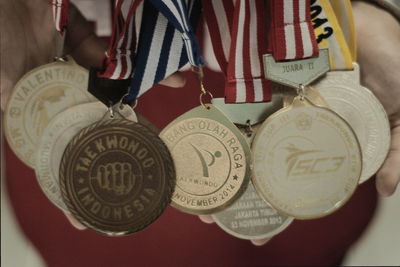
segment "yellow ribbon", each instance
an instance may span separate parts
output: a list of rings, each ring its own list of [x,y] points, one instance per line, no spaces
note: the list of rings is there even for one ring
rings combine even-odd
[[[352,21],[352,12],[344,9],[340,9],[339,17],[343,17],[346,19],[340,20],[342,24],[337,20],[336,14],[329,0],[317,0],[312,1],[311,12],[312,20],[315,27],[314,31],[320,48],[329,48],[330,70],[345,70],[354,69],[352,64],[355,59],[354,23]],[[347,29],[344,32],[342,27]],[[340,7],[348,7],[344,5]],[[341,0],[337,1],[340,2],[344,2]],[[348,47],[352,47],[352,50]],[[334,2],[338,0],[333,0]]]

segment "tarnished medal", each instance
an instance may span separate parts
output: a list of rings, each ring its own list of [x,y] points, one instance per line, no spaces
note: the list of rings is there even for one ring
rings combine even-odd
[[[365,181],[376,173],[386,158],[390,147],[390,124],[386,113],[382,105],[370,90],[360,85],[360,70],[358,64],[354,63],[354,70],[338,71],[328,72],[326,76],[322,78],[312,85],[322,96],[326,101],[331,109],[336,112],[346,120],[351,125],[355,132],[361,145],[363,158],[363,168],[360,183]]]
[[[58,61],[38,67],[29,72],[22,77],[15,86],[6,107],[5,111],[4,132],[10,146],[16,155],[27,165],[33,168],[36,162],[36,152],[41,134],[51,119],[58,113],[77,104],[89,102],[96,100],[86,90],[88,78],[88,72],[83,68],[76,64],[69,56],[66,60]]]
[[[264,122],[258,131],[252,146],[254,170],[253,183],[258,193],[275,208],[282,213],[300,219],[310,219],[325,216],[340,208],[350,197],[357,186],[361,173],[362,167],[361,150],[356,136],[349,124],[334,112],[326,108],[313,105],[305,96],[297,96],[291,105],[275,113]]]
[[[35,168],[36,177],[41,188],[50,201],[65,212],[69,212],[62,199],[59,184],[59,169],[62,156],[68,144],[76,134],[84,128],[100,120],[107,112],[108,108],[101,102],[91,102],[93,103],[81,104],[68,109],[56,115],[48,124],[44,130],[40,139],[37,152],[37,162]],[[120,116],[132,121],[137,121],[136,115],[131,107],[126,105],[117,105],[114,109],[115,116]]]
[[[280,214],[267,203],[259,197],[251,182],[249,185],[244,193],[233,205],[218,213],[213,214],[212,216],[214,220],[223,230],[232,235],[239,238],[250,240],[269,238],[283,231],[290,225],[294,218]],[[242,132],[250,145],[260,125],[261,124],[251,125],[251,129],[241,128]]]
[[[60,166],[60,182],[63,199],[73,216],[86,226],[93,230],[110,236],[125,235],[139,231],[153,222],[159,217],[170,202],[175,183],[175,171],[171,156],[167,148],[157,135],[147,128],[138,123],[122,119],[105,117],[100,121],[85,128],[75,136],[66,148]]]
[[[233,123],[220,111],[213,104],[206,107],[201,105],[183,114],[172,122],[161,132],[160,136],[166,144],[171,152],[175,164],[177,177],[176,186],[172,201],[174,207],[185,212],[193,214],[211,214],[222,210],[239,198],[246,188],[250,177],[250,149],[243,136]]]

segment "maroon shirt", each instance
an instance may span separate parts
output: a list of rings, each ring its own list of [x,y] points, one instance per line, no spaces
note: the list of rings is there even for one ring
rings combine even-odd
[[[12,152],[5,143],[6,171],[7,185],[12,204],[19,222],[25,234],[37,248],[50,267],[80,267],[171,266],[247,266],[306,265],[331,266],[338,265],[351,245],[360,237],[374,213],[377,203],[377,195],[373,179],[359,187],[348,203],[338,211],[321,219],[302,221],[295,220],[286,230],[261,247],[256,247],[248,241],[238,239],[227,234],[214,224],[210,225],[201,222],[197,216],[185,214],[170,207],[165,212],[157,221],[141,232],[125,237],[108,237],[100,235],[89,230],[79,231],[73,228],[62,213],[48,201],[37,184],[33,169],[26,167]],[[161,128],[178,116],[198,104],[199,87],[193,74],[188,74],[187,86],[177,89],[158,86],[146,93],[140,100],[137,110]],[[222,77],[215,73],[206,71],[206,87],[217,97],[222,97],[224,84]]]

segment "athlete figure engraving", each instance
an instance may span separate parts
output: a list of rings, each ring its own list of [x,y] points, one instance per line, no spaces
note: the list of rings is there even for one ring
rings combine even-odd
[[[208,154],[211,158],[211,159],[210,163],[207,163],[205,157],[204,157],[202,152],[197,147],[190,143],[190,144],[193,148],[199,158],[200,161],[202,165],[203,177],[209,177],[209,167],[213,166],[215,163],[217,158],[220,158],[222,155],[223,154],[219,151],[218,150],[213,153],[207,150],[203,149],[202,150]]]

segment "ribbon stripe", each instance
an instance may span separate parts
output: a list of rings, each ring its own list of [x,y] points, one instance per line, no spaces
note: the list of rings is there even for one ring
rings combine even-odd
[[[182,33],[182,39],[183,39],[190,64],[196,66],[200,66],[204,64],[200,51],[199,46],[196,39],[195,34],[189,22],[189,17],[187,5],[184,0],[149,0],[154,6],[160,12],[171,22],[176,29]]]
[[[62,34],[67,26],[68,22],[68,16],[69,0],[52,0],[51,3],[52,4],[53,18],[55,24],[56,30]]]
[[[210,33],[212,45],[217,60],[222,70],[225,74],[227,78],[225,88],[225,101],[228,103],[236,103],[270,101],[271,97],[270,82],[263,77],[264,70],[263,69],[262,56],[266,51],[266,39],[264,5],[264,1],[237,0],[234,5],[232,0],[208,0],[203,2],[205,18]],[[227,56],[225,51],[229,51],[229,59]]]
[[[299,59],[317,56],[319,52],[311,21],[310,8],[310,0],[271,0],[271,12],[272,24],[271,38],[274,58],[278,61]]]
[[[143,12],[139,36],[137,53],[134,64],[135,68],[131,83],[131,88],[136,90],[131,90],[127,100],[128,103],[132,103],[138,95],[142,95],[154,85],[177,71],[185,65],[189,61],[187,48],[183,39],[181,31],[178,30],[173,23],[160,12],[155,7],[150,1],[145,1],[143,7]],[[187,10],[191,24],[195,28],[200,17],[201,7],[201,2],[198,0],[188,0],[184,5],[190,9]]]

